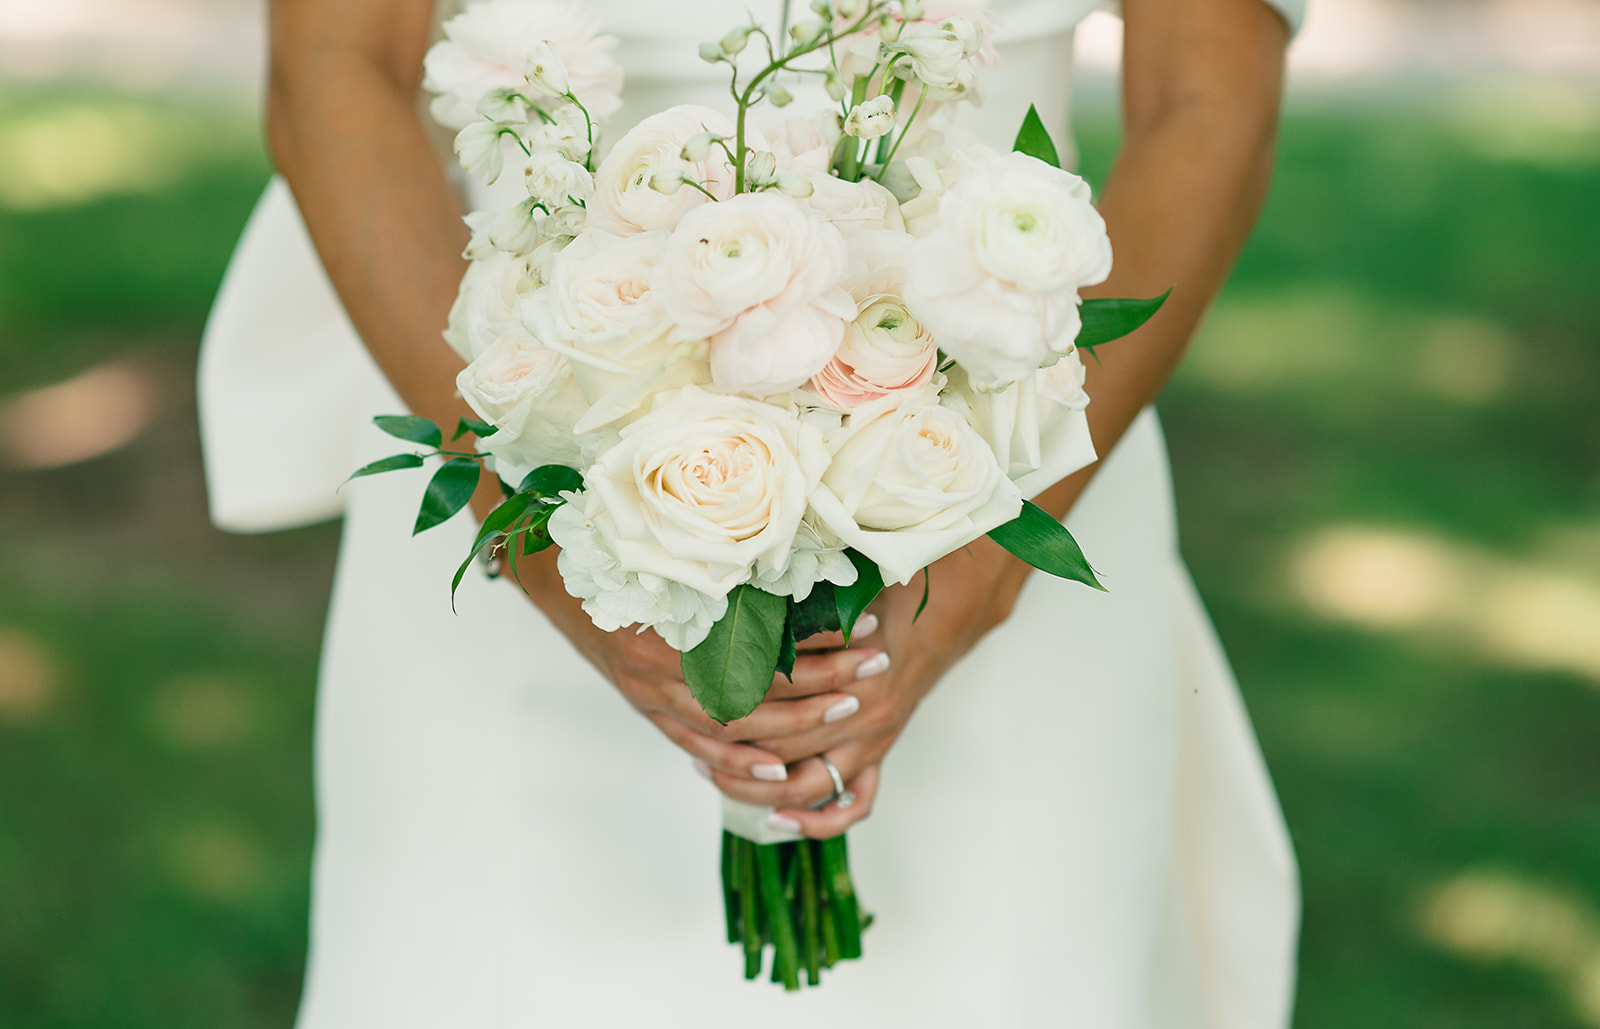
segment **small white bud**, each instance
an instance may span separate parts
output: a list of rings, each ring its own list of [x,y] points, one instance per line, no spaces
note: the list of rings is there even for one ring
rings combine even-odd
[[[836,6],[836,10],[839,16],[845,19],[853,19],[857,14],[859,10],[859,0],[838,0]]]
[[[922,19],[924,14],[921,0],[901,0],[901,20],[914,21]]]
[[[972,57],[978,53],[982,44],[982,30],[978,24],[969,19],[961,17],[952,17],[941,23],[940,27],[949,33],[961,43],[964,57]]]
[[[844,83],[836,69],[830,67],[824,71],[823,84],[824,89],[831,99],[838,101],[843,99],[847,91]]]
[[[884,94],[854,106],[844,120],[843,130],[846,134],[868,140],[879,138],[892,130],[895,123],[894,103],[890,95]]]
[[[827,0],[811,0],[810,9],[821,18],[826,19],[830,18],[833,8],[832,4]]]
[[[775,188],[786,195],[801,199],[811,196],[815,190],[811,181],[803,176],[785,171],[776,177]]]
[[[763,87],[764,96],[775,106],[781,108],[792,102],[793,96],[788,90],[779,84],[775,82]]]
[[[514,131],[514,126],[509,123],[485,120],[478,120],[469,124],[460,131],[455,138],[454,149],[462,167],[467,173],[486,185],[494,183],[501,175],[504,153],[500,138],[504,132]]]
[[[807,46],[821,38],[827,31],[826,25],[820,20],[811,19],[794,24],[790,28],[790,35],[798,46]]]
[[[553,46],[547,41],[539,44],[530,51],[526,65],[526,79],[536,91],[555,97],[564,97],[571,91],[565,62]]]
[[[754,151],[749,154],[746,164],[746,181],[754,185],[761,186],[772,185],[777,179],[777,163],[775,154],[767,151]]]
[[[723,48],[720,41],[700,43],[698,51],[700,58],[707,63],[714,64],[728,60],[730,56]]]
[[[710,154],[712,146],[724,138],[719,135],[709,131],[704,131],[693,136],[685,143],[680,152],[680,156],[684,161],[693,163],[705,160]]]
[[[681,171],[673,170],[664,170],[650,173],[648,181],[649,187],[656,192],[668,195],[675,193],[688,181]]]
[[[879,38],[886,42],[894,42],[898,40],[904,27],[904,22],[889,18],[883,18],[879,25]]]
[[[749,37],[755,29],[752,25],[733,29],[723,36],[718,45],[723,52],[730,55],[735,55],[741,52],[747,44]]]

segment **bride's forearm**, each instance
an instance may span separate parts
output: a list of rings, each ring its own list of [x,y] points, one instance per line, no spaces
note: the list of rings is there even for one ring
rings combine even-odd
[[[1125,139],[1100,200],[1114,249],[1114,270],[1107,282],[1087,293],[1096,296],[1154,296],[1174,286],[1170,301],[1142,330],[1103,348],[1098,361],[1088,359],[1089,424],[1099,454],[1107,456],[1141,410],[1154,401],[1180,361],[1201,318],[1220,289],[1253,226],[1269,187],[1280,96],[1284,29],[1276,14],[1258,0],[1218,0],[1163,19],[1165,0],[1130,1],[1123,6],[1128,21],[1124,76]],[[1057,516],[1067,513],[1099,466],[1093,465],[1048,489],[1036,501]],[[1204,31],[1180,24],[1185,17],[1209,19]]]

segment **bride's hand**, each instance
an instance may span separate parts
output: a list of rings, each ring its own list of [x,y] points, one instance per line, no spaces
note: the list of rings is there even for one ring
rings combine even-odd
[[[679,653],[652,631],[638,632],[631,628],[610,632],[596,628],[577,600],[566,592],[556,566],[556,551],[552,549],[519,560],[518,577],[530,598],[572,643],[618,690],[629,703],[708,772],[739,782],[781,782],[790,774],[772,746],[855,715],[859,700],[840,688],[856,682],[856,670],[879,652],[866,646],[818,651],[819,647],[840,648],[843,639],[834,633],[808,642],[808,652],[797,658],[792,681],[779,676],[767,702],[746,718],[723,726],[706,715],[683,681]]]
[[[776,816],[813,839],[835,836],[869,815],[877,788],[879,765],[921,701],[951,666],[1009,614],[1028,569],[985,537],[932,565],[927,607],[917,616],[924,592],[921,575],[907,585],[887,588],[873,606],[880,619],[876,632],[857,633],[851,644],[894,656],[892,665],[884,658],[863,667],[874,673],[844,688],[860,701],[859,711],[850,718],[778,739],[751,733],[741,737],[789,764],[789,776],[783,783],[765,783],[715,772],[712,779],[727,796],[779,809]],[[857,801],[846,809],[833,804],[815,812],[809,807],[833,794],[833,784],[818,754],[833,762]],[[768,700],[747,721],[754,722],[767,706],[785,701]],[[781,685],[770,696],[783,696]]]

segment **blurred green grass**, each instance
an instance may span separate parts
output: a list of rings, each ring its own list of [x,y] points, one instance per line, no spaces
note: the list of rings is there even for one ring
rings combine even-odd
[[[1600,682],[1583,641],[1506,619],[1494,597],[1528,597],[1581,619],[1600,590],[1600,346],[1600,148],[1578,127],[1530,111],[1436,99],[1295,108],[1284,121],[1277,183],[1261,227],[1162,407],[1174,460],[1185,552],[1236,664],[1296,840],[1307,898],[1297,1025],[1303,1029],[1600,1026]],[[129,448],[78,465],[41,472],[0,471],[0,780],[0,1024],[24,1029],[287,1026],[298,995],[308,893],[312,682],[334,530],[326,527],[260,539],[225,538],[205,525],[187,384],[206,307],[267,170],[248,114],[173,101],[11,85],[0,90],[0,151],[32,155],[0,172],[0,400],[132,351],[172,379],[161,419]],[[1086,174],[1101,181],[1115,148],[1114,120],[1094,107],[1080,124]]]

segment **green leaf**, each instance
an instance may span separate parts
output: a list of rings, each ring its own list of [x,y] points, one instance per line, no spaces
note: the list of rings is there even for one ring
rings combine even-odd
[[[1014,151],[1036,158],[1056,168],[1060,168],[1060,161],[1054,144],[1035,107],[1031,104],[1014,141]]]
[[[925,609],[929,601],[931,593],[931,570],[925,567],[923,570],[924,576],[924,592],[912,620],[914,625]]]
[[[347,482],[360,477],[397,470],[421,467],[424,463],[424,456],[414,453],[402,453],[374,461],[360,468],[345,480]]]
[[[451,586],[451,593],[452,608],[454,612],[454,597],[468,569],[483,548],[504,538],[505,532],[492,532],[485,536],[480,536],[478,543],[472,552],[462,561],[454,575]]]
[[[1084,299],[1080,307],[1082,326],[1075,341],[1077,346],[1093,354],[1095,347],[1128,335],[1140,327],[1162,307],[1172,292],[1171,288],[1159,297],[1143,299],[1111,298]]]
[[[472,418],[463,417],[459,419],[457,428],[452,437],[452,441],[460,439],[464,435],[470,432],[479,438],[485,438],[494,434],[498,431],[498,427],[486,422]]]
[[[1033,503],[1024,501],[1023,509],[1017,518],[988,532],[989,537],[1011,553],[1039,570],[1067,579],[1082,582],[1104,592],[1105,587],[1099,583],[1081,549],[1068,530],[1056,519]]]
[[[517,493],[532,493],[541,497],[557,498],[561,492],[582,490],[583,479],[579,472],[567,466],[552,464],[538,467],[528,473],[517,488]]]
[[[847,646],[856,621],[882,590],[884,585],[880,570],[874,562],[852,549],[846,549],[845,554],[858,570],[857,582],[849,586],[835,586],[834,593],[840,626]]]
[[[826,581],[819,581],[804,600],[799,602],[790,601],[789,609],[790,613],[789,620],[793,638],[798,642],[818,633],[836,631],[840,628],[839,616],[833,584]]]
[[[381,415],[373,419],[375,425],[384,432],[395,437],[426,446],[439,447],[442,443],[442,433],[438,426],[427,419],[411,415]]]
[[[479,480],[480,466],[476,460],[458,457],[447,460],[438,470],[430,481],[423,498],[413,530],[413,535],[440,524],[455,514],[465,506],[475,491]]]
[[[792,681],[792,675],[797,655],[796,638],[794,630],[794,621],[795,605],[791,599],[788,604],[784,626],[780,641],[780,647],[776,671],[781,673]]]
[[[771,685],[778,666],[788,600],[743,583],[729,594],[727,611],[700,645],[682,654],[681,663],[684,676],[693,696],[712,719],[725,724],[746,716],[762,701]]]

